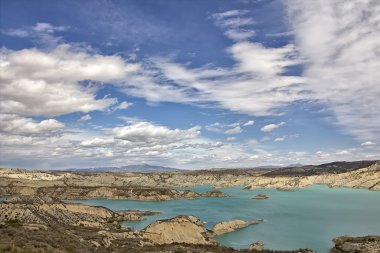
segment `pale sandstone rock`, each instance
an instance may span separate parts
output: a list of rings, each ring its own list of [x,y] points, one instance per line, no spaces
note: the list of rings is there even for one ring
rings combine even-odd
[[[233,220],[231,221],[223,221],[221,222],[216,224],[213,228],[214,233],[217,235],[218,235],[235,231],[235,230],[249,226],[253,224],[258,224],[262,222],[261,220],[248,221],[238,220]]]
[[[201,196],[206,197],[228,197],[230,196],[221,191],[217,190],[211,190],[213,191],[208,191],[201,194]]]
[[[151,224],[143,231],[144,237],[148,239],[155,244],[167,244],[176,243],[197,244],[201,244],[208,245],[215,244],[215,241],[211,239],[211,234],[204,226],[202,222],[193,216],[178,216],[171,219],[157,221]]]

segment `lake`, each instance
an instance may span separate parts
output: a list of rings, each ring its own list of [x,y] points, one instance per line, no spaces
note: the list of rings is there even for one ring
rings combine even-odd
[[[219,236],[215,239],[223,245],[236,248],[246,248],[253,242],[260,240],[264,241],[266,248],[281,250],[303,248],[309,248],[319,252],[327,252],[333,245],[331,240],[335,237],[343,235],[362,236],[372,234],[380,234],[380,192],[361,189],[337,188],[332,189],[322,185],[316,185],[306,188],[298,189],[293,192],[279,191],[272,189],[242,190],[241,187],[224,188],[219,190],[233,196],[224,198],[202,198],[191,200],[175,200],[159,202],[134,201],[126,200],[107,200],[103,199],[72,201],[91,205],[104,206],[114,210],[132,209],[160,211],[159,215],[147,216],[145,221],[125,222],[121,225],[141,229],[156,220],[170,218],[179,215],[193,215],[204,221],[207,228],[212,228],[217,222],[238,219],[247,220],[264,219],[263,223],[238,230],[234,232]],[[182,189],[189,189],[200,193],[211,189],[211,187],[203,187],[181,188]],[[269,199],[261,200],[251,199],[259,193],[268,195]]]

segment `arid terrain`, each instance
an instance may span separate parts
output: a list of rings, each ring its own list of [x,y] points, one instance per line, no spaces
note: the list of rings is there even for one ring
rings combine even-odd
[[[192,216],[179,216],[166,220],[156,221],[140,232],[122,228],[118,223],[128,220],[143,220],[145,215],[150,215],[155,212],[133,210],[113,211],[104,207],[93,207],[80,204],[62,202],[61,200],[106,198],[151,201],[163,201],[177,199],[193,199],[201,197],[226,197],[224,193],[215,189],[201,194],[193,191],[175,189],[175,187],[183,187],[199,185],[211,185],[215,188],[237,186],[247,189],[264,188],[276,188],[280,190],[290,190],[315,184],[325,184],[331,187],[341,187],[364,188],[372,190],[380,190],[380,161],[366,161],[349,163],[344,162],[296,168],[262,169],[222,169],[152,173],[87,173],[56,171],[37,171],[18,169],[0,169],[0,196],[8,198],[0,204],[0,252],[273,252],[264,249],[260,242],[253,243],[249,249],[237,250],[219,245],[212,237],[244,227],[260,223],[260,221],[245,221],[239,220],[225,221],[215,225],[211,231],[204,227],[203,222]],[[379,236],[358,238],[341,237],[334,240],[336,247],[330,251],[334,253],[353,252],[379,252],[380,244]],[[311,250],[303,249],[292,252],[308,252]]]

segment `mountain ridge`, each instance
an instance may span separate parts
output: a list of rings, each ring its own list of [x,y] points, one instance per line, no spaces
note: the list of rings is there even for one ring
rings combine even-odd
[[[149,173],[154,172],[169,172],[182,171],[182,170],[175,168],[160,166],[145,164],[137,164],[133,165],[129,165],[117,167],[115,166],[106,167],[108,166],[101,167],[79,168],[70,168],[64,171],[79,172],[145,172]]]

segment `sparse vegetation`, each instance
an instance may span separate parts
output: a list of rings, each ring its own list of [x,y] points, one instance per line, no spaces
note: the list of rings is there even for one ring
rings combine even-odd
[[[17,219],[11,219],[6,221],[5,222],[5,223],[11,226],[16,227],[22,226],[22,222],[21,222]]]

